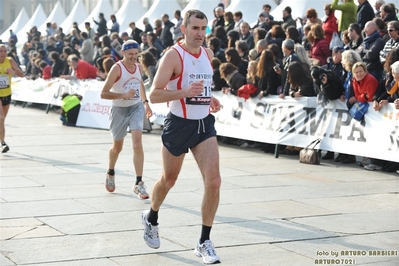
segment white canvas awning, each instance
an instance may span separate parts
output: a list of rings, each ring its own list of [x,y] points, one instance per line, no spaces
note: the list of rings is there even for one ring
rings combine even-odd
[[[9,33],[10,30],[13,30],[14,33],[18,33],[18,31],[22,29],[28,22],[29,21],[29,17],[24,7],[23,7],[18,15],[14,21],[8,29],[0,36],[0,41],[1,39],[4,43],[5,42],[9,39],[10,34]]]
[[[84,30],[85,28],[85,22],[90,22],[92,28],[96,30],[98,25],[93,22],[93,18],[97,21],[99,21],[99,13],[103,13],[104,14],[104,18],[106,21],[110,20],[110,15],[115,14],[114,10],[112,6],[109,1],[110,0],[100,0],[89,15],[80,23],[77,25],[79,25],[79,29]]]
[[[145,17],[147,17],[148,18],[151,25],[154,26],[154,23],[155,19],[161,19],[162,15],[167,13],[171,21],[173,19],[173,15],[175,10],[181,10],[181,8],[177,2],[176,0],[155,0],[155,1],[151,7],[136,23],[136,27],[141,28],[139,29],[144,29],[144,25],[142,22]]]
[[[43,23],[45,22],[47,17],[41,5],[40,2],[35,11],[30,19],[23,28],[19,30],[17,34],[18,41],[19,45],[24,43],[28,40],[27,31],[28,33],[31,29],[31,28],[35,26],[38,27]]]
[[[133,22],[137,23],[138,19],[146,12],[145,8],[142,5],[140,0],[125,0],[123,4],[120,8],[116,13],[115,15],[119,24],[120,24],[120,32],[124,32],[125,31],[129,33],[129,35],[131,31],[129,25],[132,21]],[[108,21],[107,26],[109,28],[112,26],[110,21]]]
[[[60,2],[58,0],[52,11],[46,20],[38,29],[42,34],[43,36],[47,35],[46,32],[46,24],[49,22],[56,22],[58,27],[62,22],[64,22],[66,18],[67,17],[63,8]]]
[[[84,21],[87,18],[88,14],[82,0],[77,0],[77,1],[70,13],[63,23],[59,26],[63,29],[63,34],[69,34],[72,27],[73,22],[77,22],[78,25]]]

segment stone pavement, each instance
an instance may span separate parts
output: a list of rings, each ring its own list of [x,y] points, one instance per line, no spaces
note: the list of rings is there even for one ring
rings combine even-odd
[[[42,110],[30,107],[23,108],[19,106],[12,106],[6,121],[8,153],[0,155],[0,265],[85,265],[202,265],[201,260],[192,253],[201,229],[200,208],[203,190],[200,173],[191,154],[187,155],[178,181],[168,196],[160,212],[160,225],[161,247],[157,250],[151,249],[144,244],[140,213],[149,207],[149,200],[139,200],[131,189],[135,178],[132,166],[132,146],[129,134],[116,168],[116,192],[111,194],[105,190],[104,183],[108,151],[112,142],[109,131],[84,128],[62,127],[54,110],[47,114]],[[248,149],[220,144],[221,171],[223,179],[220,204],[211,235],[224,265],[322,265],[328,264],[351,265],[399,265],[399,175],[381,172],[369,172],[357,166],[330,162],[316,166],[300,164],[295,156],[282,155],[277,159],[256,149]],[[144,133],[145,164],[144,179],[149,191],[161,173],[160,130],[156,129],[149,133]],[[384,253],[377,254],[377,251],[393,251],[393,255]]]

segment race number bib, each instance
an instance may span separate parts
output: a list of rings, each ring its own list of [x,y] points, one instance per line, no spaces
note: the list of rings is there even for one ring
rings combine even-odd
[[[186,97],[186,104],[191,105],[210,105],[211,97],[211,93],[212,75],[208,74],[191,74],[189,77],[189,84],[190,84],[194,82],[203,80],[204,82],[203,84],[204,88],[203,92],[199,95],[194,97]]]
[[[9,79],[8,75],[0,75],[0,89],[4,89],[9,87]]]
[[[135,91],[135,95],[131,98],[125,100],[129,100],[138,99],[140,96],[140,81],[137,79],[130,79],[129,81],[124,84],[124,88],[125,92],[126,93],[131,90],[133,90]]]

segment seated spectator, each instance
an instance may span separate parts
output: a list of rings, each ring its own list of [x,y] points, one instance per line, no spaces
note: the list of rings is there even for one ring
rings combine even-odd
[[[48,80],[52,78],[51,77],[52,67],[45,62],[46,61],[41,60],[39,64],[38,64],[40,69],[42,73],[42,77],[44,80]]]
[[[348,32],[348,36],[350,40],[349,45],[348,43],[348,48],[354,50],[358,49],[361,44],[363,43],[363,39],[360,26],[357,24],[353,23],[349,25]]]
[[[76,78],[81,80],[88,79],[96,79],[98,71],[98,69],[87,62],[78,58],[77,56],[73,55],[72,55],[68,57],[68,62],[74,71]]]
[[[237,41],[236,40],[236,44],[235,48],[239,54],[242,60],[247,61],[249,61],[248,57],[249,53],[249,49],[248,45],[245,41],[241,40]]]
[[[378,28],[379,33],[384,42],[384,45],[390,38],[390,37],[388,33],[386,25],[381,18],[375,18],[374,17],[373,22],[375,22]]]
[[[210,48],[213,52],[214,53],[214,57],[218,58],[222,63],[226,61],[225,56],[224,50],[220,47],[220,43],[219,39],[215,37],[211,37],[208,41],[207,44],[208,48]]]
[[[70,95],[69,93],[66,93],[62,94],[61,99],[63,102],[61,106],[61,110],[60,121],[61,119],[63,125],[70,126],[75,126],[77,121],[78,116],[80,111],[82,96],[77,94]]]
[[[296,43],[294,47],[294,51],[297,55],[302,64],[308,69],[306,70],[311,70],[309,69],[313,66],[312,65],[307,52],[303,46],[301,44],[297,43]]]
[[[392,21],[387,24],[388,35],[389,33],[390,38],[385,44],[383,49],[380,52],[380,59],[381,63],[384,63],[385,62],[385,58],[390,50],[399,48],[399,22],[397,21]]]
[[[266,35],[265,39],[267,40],[269,44],[275,43],[276,45],[280,47],[282,46],[282,42],[284,41],[286,37],[284,29],[279,25],[274,25],[271,29]]]
[[[394,4],[392,3],[387,3],[389,4],[385,4],[380,7],[380,13],[381,17],[386,24],[391,21],[398,21],[398,19],[396,16],[396,8]]]
[[[226,82],[230,86],[226,88],[222,88],[223,93],[225,93],[225,94],[229,92],[234,95],[237,95],[237,92],[239,88],[247,83],[246,80],[245,76],[244,76],[239,72],[237,67],[232,64],[233,63],[225,62],[227,63],[223,63],[219,66],[221,78],[223,78]]]
[[[233,13],[229,11],[226,11],[224,14],[224,18],[225,24],[224,26],[225,32],[229,32],[229,31],[234,29],[235,22],[234,20]]]
[[[214,32],[214,37],[218,38],[220,42],[220,46],[223,50],[224,49],[227,47],[227,37],[226,33],[224,29],[224,27],[220,26],[216,26]]]
[[[235,30],[230,30],[227,34],[227,40],[228,38],[227,44],[227,48],[235,48],[235,44],[240,38],[239,32]]]
[[[64,68],[65,61],[64,61],[61,59],[60,58],[58,52],[54,51],[49,54],[49,55],[52,62],[51,78],[61,77],[59,76],[63,74],[62,73]]]
[[[297,29],[293,26],[289,26],[285,31],[286,39],[290,39],[294,41],[295,44],[301,44],[302,42],[300,35]]]
[[[221,78],[221,76],[219,68],[222,63],[218,58],[214,57],[211,61],[211,63],[213,70],[213,75],[212,80],[213,78],[212,89],[214,91],[221,91],[223,87],[224,88],[229,86],[228,85],[225,80]]]
[[[245,77],[247,73],[247,62],[242,59],[239,54],[237,50],[233,48],[229,48],[225,50],[225,55],[226,61],[231,63],[238,68],[238,70],[241,74],[241,75]]]

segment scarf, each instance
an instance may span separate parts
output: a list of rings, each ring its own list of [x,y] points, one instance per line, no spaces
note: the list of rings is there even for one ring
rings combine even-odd
[[[230,74],[228,74],[225,78],[226,81],[229,85],[232,78],[238,71],[239,70],[235,70]]]
[[[371,44],[376,40],[379,38],[381,38],[380,33],[377,31],[375,31],[375,32],[371,34],[372,35],[366,37],[364,40],[364,47],[365,49],[369,49]]]
[[[344,85],[345,94],[345,98],[348,99],[349,99],[350,95],[350,88],[352,77],[352,73],[350,70],[347,74],[346,78],[343,85]]]
[[[388,92],[389,95],[393,95],[398,89],[399,85],[399,83],[397,80],[392,87]]]

